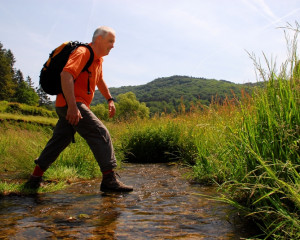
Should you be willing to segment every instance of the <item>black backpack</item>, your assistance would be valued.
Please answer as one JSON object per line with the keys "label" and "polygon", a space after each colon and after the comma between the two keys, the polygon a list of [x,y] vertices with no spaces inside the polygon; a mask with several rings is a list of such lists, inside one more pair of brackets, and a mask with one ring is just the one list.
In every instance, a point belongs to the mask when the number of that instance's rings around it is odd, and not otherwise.
{"label": "black backpack", "polygon": [[[87,44],[82,43],[75,41],[69,41],[71,42],[66,42],[62,44],[51,52],[49,57],[45,64],[44,64],[42,69],[40,73],[40,80],[39,82],[43,90],[48,94],[52,95],[56,95],[62,93],[61,80],[60,73],[61,75],[62,70],[66,64],[70,55],[74,50],[80,46],[84,46],[88,48],[90,52],[90,57],[84,68],[83,68],[81,72],[88,71],[89,66],[92,64],[94,57],[94,53],[91,47]],[[90,93],[89,78],[88,80],[88,84],[87,89],[89,95]]]}

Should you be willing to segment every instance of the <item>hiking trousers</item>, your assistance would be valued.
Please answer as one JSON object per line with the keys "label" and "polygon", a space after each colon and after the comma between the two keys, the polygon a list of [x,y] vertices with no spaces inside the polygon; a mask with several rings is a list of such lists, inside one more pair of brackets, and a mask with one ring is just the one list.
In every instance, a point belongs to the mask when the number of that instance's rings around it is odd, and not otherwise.
{"label": "hiking trousers", "polygon": [[101,170],[103,172],[113,169],[117,166],[113,147],[110,135],[107,129],[104,125],[93,113],[84,103],[77,102],[77,106],[83,118],[79,122],[76,126],[72,126],[65,118],[67,113],[67,107],[56,107],[56,111],[58,115],[59,119],[54,129],[52,138],[48,142],[45,147],[38,159],[35,160],[35,163],[45,172],[53,162],[57,159],[59,155],[71,142],[74,138],[74,134],[77,132],[85,139],[94,155],[95,158],[98,163]]}

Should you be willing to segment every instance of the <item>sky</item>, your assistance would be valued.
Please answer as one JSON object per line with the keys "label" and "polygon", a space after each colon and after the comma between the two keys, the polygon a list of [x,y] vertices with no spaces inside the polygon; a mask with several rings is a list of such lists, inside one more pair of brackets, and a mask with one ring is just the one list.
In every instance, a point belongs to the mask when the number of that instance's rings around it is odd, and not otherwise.
{"label": "sky", "polygon": [[0,41],[5,49],[11,49],[16,59],[15,68],[20,69],[25,77],[30,76],[37,87],[40,71],[50,52],[65,41],[73,41],[90,42],[95,29],[100,26],[111,26],[116,32],[116,43],[109,55],[104,57],[103,68],[104,79],[109,87],[133,86],[146,84],[158,78],[180,75],[230,81],[236,83],[257,82],[255,67],[248,53],[253,54],[263,62],[263,52],[269,60],[274,59],[279,66],[287,57],[287,48],[284,28],[289,24],[295,26],[296,22],[300,23],[300,0],[108,0],[0,0]]}

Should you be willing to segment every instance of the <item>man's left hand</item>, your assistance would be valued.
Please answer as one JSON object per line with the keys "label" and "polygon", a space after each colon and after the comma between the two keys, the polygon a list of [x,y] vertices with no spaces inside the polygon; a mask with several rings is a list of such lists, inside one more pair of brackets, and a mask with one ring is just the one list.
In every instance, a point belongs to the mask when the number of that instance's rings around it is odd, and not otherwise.
{"label": "man's left hand", "polygon": [[109,110],[108,108],[109,112],[109,118],[111,118],[115,115],[116,109],[114,103],[114,101],[109,101],[108,106]]}

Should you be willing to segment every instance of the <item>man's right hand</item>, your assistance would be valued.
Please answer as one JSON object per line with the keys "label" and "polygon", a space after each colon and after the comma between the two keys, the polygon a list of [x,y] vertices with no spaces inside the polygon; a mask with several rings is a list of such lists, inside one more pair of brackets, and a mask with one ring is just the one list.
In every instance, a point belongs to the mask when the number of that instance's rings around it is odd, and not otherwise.
{"label": "man's right hand", "polygon": [[66,119],[70,124],[75,126],[76,125],[79,123],[80,119],[82,119],[83,118],[79,110],[76,105],[76,107],[68,107],[66,118]]}
{"label": "man's right hand", "polygon": [[68,108],[67,111],[66,120],[72,125],[77,125],[80,119],[82,119],[82,116],[76,104],[76,101],[74,93],[74,81],[72,76],[70,73],[63,71],[61,74],[61,83],[64,96],[66,100]]}

